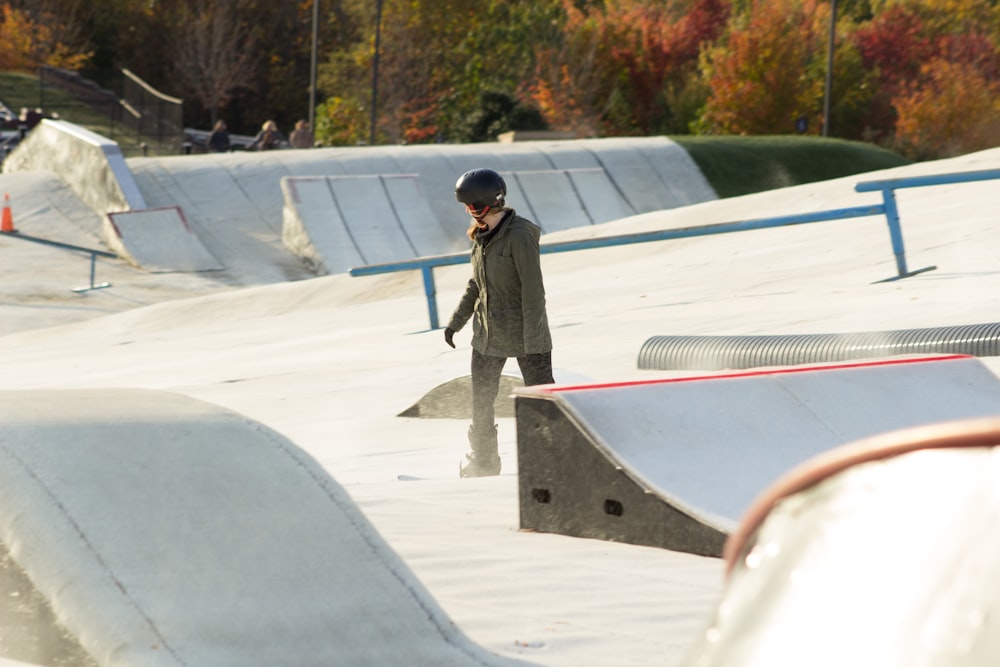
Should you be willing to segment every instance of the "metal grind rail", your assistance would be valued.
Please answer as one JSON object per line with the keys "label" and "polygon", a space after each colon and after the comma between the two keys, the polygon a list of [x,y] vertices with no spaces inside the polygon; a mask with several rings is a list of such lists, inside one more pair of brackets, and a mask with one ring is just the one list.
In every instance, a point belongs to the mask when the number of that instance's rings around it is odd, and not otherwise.
{"label": "metal grind rail", "polygon": [[[863,182],[855,186],[856,192],[881,192],[883,202],[879,204],[733,222],[729,222],[542,245],[539,250],[543,254],[710,235],[870,216],[884,215],[889,228],[891,245],[897,268],[897,275],[878,282],[884,282],[913,276],[937,268],[930,266],[910,271],[907,267],[899,213],[894,191],[899,189],[1000,179],[1000,169],[984,170]],[[354,277],[411,270],[421,270],[423,277],[431,330],[439,328],[439,323],[433,269],[439,266],[462,264],[469,261],[470,252],[455,254],[425,257],[409,260],[350,268],[349,274]]]}
{"label": "metal grind rail", "polygon": [[11,238],[16,238],[32,242],[72,251],[85,253],[90,255],[90,281],[88,286],[84,287],[72,288],[73,292],[80,293],[112,286],[107,282],[95,285],[96,263],[97,256],[112,258],[118,258],[114,253],[75,245],[27,235],[17,231],[3,231],[1,235]]}

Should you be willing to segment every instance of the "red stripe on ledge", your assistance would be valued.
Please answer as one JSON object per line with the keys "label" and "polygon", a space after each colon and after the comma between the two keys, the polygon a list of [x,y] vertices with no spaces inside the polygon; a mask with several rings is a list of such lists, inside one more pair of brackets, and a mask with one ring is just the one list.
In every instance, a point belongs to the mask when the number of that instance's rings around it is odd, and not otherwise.
{"label": "red stripe on ledge", "polygon": [[688,382],[702,380],[728,379],[840,369],[885,366],[961,359],[976,358],[972,355],[951,354],[944,355],[894,360],[885,360],[873,362],[850,362],[839,364],[754,371],[745,371],[716,375],[710,375],[675,378],[664,378],[649,380],[640,380],[595,384],[562,386],[538,387],[537,390],[548,393],[558,393],[572,391],[581,391],[597,389],[609,389],[659,384]]}

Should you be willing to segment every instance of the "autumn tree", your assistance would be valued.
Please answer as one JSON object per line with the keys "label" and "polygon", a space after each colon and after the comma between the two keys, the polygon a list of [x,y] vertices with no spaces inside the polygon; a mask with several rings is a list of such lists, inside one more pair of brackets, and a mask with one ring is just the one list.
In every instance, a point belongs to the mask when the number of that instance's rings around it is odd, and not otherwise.
{"label": "autumn tree", "polygon": [[2,3],[0,9],[0,68],[6,70],[35,71],[41,64],[74,70],[79,68],[91,55],[87,52],[81,52],[59,39],[56,32],[48,23],[56,23],[51,15],[43,13],[36,17],[26,10],[13,8],[10,3]]}
{"label": "autumn tree", "polygon": [[922,66],[918,83],[913,84],[894,100],[899,115],[895,135],[895,148],[912,159],[937,159],[990,148],[1000,144],[1000,82],[996,79],[989,80],[973,67],[945,60],[934,60]]}
{"label": "autumn tree", "polygon": [[176,16],[173,61],[178,82],[182,84],[188,98],[196,101],[209,111],[213,125],[218,112],[229,102],[238,86],[252,87],[256,67],[255,36],[252,29],[243,18],[247,3],[242,1],[216,0],[199,0],[189,5],[182,6]]}
{"label": "autumn tree", "polygon": [[566,17],[562,38],[553,46],[541,45],[536,52],[537,70],[531,93],[553,126],[589,136],[604,134],[651,134],[661,132],[683,132],[704,94],[698,82],[697,61],[700,48],[716,39],[724,29],[729,9],[725,0],[683,0],[663,3],[646,0],[611,0],[582,4],[565,0],[563,6]]}
{"label": "autumn tree", "polygon": [[905,0],[892,5],[874,16],[871,22],[857,30],[854,36],[866,68],[878,78],[879,93],[875,98],[868,121],[870,126],[880,130],[872,137],[887,145],[923,159],[948,155],[988,143],[996,112],[991,103],[997,98],[996,83],[1000,78],[1000,15],[991,3],[972,0]]}
{"label": "autumn tree", "polygon": [[[522,104],[527,96],[522,87],[534,70],[533,44],[550,39],[556,0],[455,0],[451,2],[383,0],[378,69],[376,141],[390,143],[439,140],[460,141],[469,128],[468,117],[480,110],[485,93],[505,95]],[[342,5],[351,17],[352,31],[325,60],[321,68],[321,84],[336,97],[324,104],[324,116],[332,134],[342,136],[342,128],[335,127],[335,118],[350,122],[371,111],[376,19],[374,3],[349,0]],[[355,140],[367,140],[367,132]]]}
{"label": "autumn tree", "polygon": [[7,0],[11,7],[27,14],[37,23],[44,26],[52,44],[60,44],[69,52],[85,56],[83,59],[70,63],[67,69],[75,69],[90,57],[92,50],[87,24],[94,11],[92,0]]}
{"label": "autumn tree", "polygon": [[[419,118],[424,132],[436,132],[434,114],[422,113],[422,107],[443,103],[448,93],[434,94],[438,79],[454,80],[463,67],[449,53],[462,39],[463,30],[475,29],[467,21],[474,17],[475,3],[465,0],[446,6],[440,3],[404,2],[397,0],[383,0],[380,15],[375,3],[356,0],[343,5],[348,17],[349,29],[341,30],[338,48],[329,52],[320,69],[320,84],[333,95],[323,103],[317,138],[324,142],[353,143],[367,141],[372,133],[370,122],[372,104],[376,104],[376,141],[402,142],[406,140],[408,119]],[[378,79],[374,79],[376,32],[379,36]]]}
{"label": "autumn tree", "polygon": [[826,26],[829,18],[829,7],[812,0],[756,0],[745,17],[736,22],[717,45],[705,52],[702,61],[702,69],[711,91],[700,124],[700,130],[709,133],[755,134],[782,134],[794,132],[798,118],[810,119],[810,131],[817,134],[822,123],[820,114],[825,68],[824,63]]}
{"label": "autumn tree", "polygon": [[[818,134],[826,119],[834,136],[873,141],[926,156],[981,145],[990,136],[988,99],[1000,77],[1000,17],[995,0],[840,0],[835,36],[830,117],[823,119],[831,0],[449,0],[326,0],[320,3],[320,67],[316,117],[317,140],[349,145],[375,138],[378,143],[492,140],[499,131],[544,125],[584,136],[644,135],[682,132],[761,134],[794,132],[799,118],[807,119],[809,132]],[[40,62],[83,67],[81,74],[115,90],[120,69],[127,67],[158,89],[185,100],[186,124],[206,127],[219,112],[235,132],[252,133],[269,117],[285,129],[308,114],[313,0],[278,2],[259,0],[8,0],[1,7],[0,65],[32,69]],[[378,60],[378,96],[373,100],[373,71]],[[951,99],[951,104],[934,106],[935,99]],[[375,30],[382,36],[376,55]]]}
{"label": "autumn tree", "polygon": [[573,132],[579,136],[600,136],[602,120],[607,114],[609,107],[609,92],[613,86],[613,79],[605,66],[607,51],[604,41],[604,27],[599,15],[588,13],[570,0],[563,0],[565,15],[562,36],[551,42],[535,45],[535,69],[528,93],[553,129]]}
{"label": "autumn tree", "polygon": [[[682,89],[689,85],[702,45],[712,43],[724,29],[728,15],[728,8],[719,0],[698,0],[689,7],[675,3],[647,5],[639,3],[628,8],[623,15],[611,17],[618,34],[611,48],[613,61],[620,72],[619,87],[625,106],[624,114],[637,133],[643,135],[672,131],[684,131],[687,122],[671,123],[675,114],[671,106],[671,98],[679,99]],[[622,128],[626,122],[618,121],[615,125]]]}

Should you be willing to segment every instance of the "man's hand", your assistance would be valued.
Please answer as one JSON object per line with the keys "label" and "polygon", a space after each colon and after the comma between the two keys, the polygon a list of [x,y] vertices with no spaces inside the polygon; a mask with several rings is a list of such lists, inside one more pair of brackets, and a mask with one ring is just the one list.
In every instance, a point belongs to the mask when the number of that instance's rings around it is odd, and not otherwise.
{"label": "man's hand", "polygon": [[447,327],[444,331],[444,337],[445,341],[450,347],[455,348],[455,345],[453,341],[453,337],[456,332],[452,329]]}

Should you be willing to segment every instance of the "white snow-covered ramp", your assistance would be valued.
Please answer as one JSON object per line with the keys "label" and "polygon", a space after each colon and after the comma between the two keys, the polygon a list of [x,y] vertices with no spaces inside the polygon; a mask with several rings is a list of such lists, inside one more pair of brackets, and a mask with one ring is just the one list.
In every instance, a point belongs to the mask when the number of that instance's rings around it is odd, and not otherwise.
{"label": "white snow-covered ramp", "polygon": [[458,631],[406,566],[385,543],[338,484],[315,461],[279,434],[241,415],[180,395],[146,389],[0,392],[0,537],[71,635],[100,665],[218,667],[293,665],[297,667],[420,665],[427,666],[514,665],[479,648]]}

